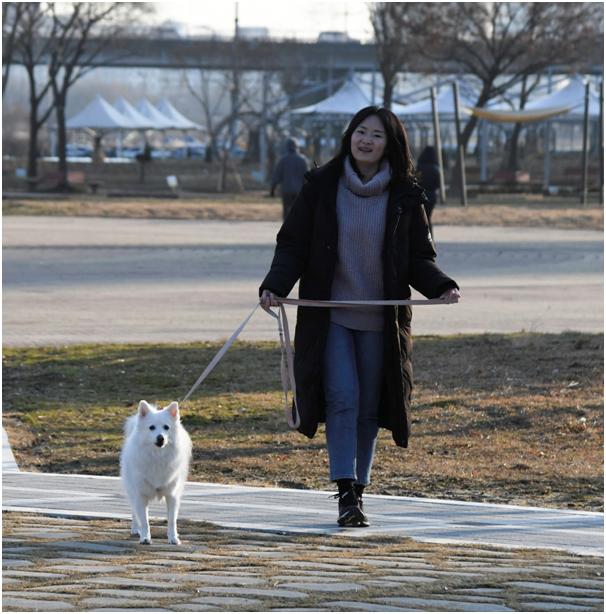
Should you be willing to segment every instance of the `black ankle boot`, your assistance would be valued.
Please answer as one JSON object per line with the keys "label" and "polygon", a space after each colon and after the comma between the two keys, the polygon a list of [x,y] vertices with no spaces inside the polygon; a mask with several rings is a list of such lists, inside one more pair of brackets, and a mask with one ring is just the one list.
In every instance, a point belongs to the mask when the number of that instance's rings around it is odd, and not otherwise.
{"label": "black ankle boot", "polygon": [[358,498],[354,489],[353,480],[337,480],[339,488],[339,493],[334,496],[338,499],[338,513],[339,511],[338,522],[339,526],[346,526],[350,527],[365,526],[360,524],[364,520],[364,516],[359,506]]}
{"label": "black ankle boot", "polygon": [[356,496],[360,510],[361,514],[360,526],[366,527],[369,526],[368,518],[364,512],[363,507],[363,503],[362,496],[364,491],[365,485],[359,484],[354,484],[354,492]]}

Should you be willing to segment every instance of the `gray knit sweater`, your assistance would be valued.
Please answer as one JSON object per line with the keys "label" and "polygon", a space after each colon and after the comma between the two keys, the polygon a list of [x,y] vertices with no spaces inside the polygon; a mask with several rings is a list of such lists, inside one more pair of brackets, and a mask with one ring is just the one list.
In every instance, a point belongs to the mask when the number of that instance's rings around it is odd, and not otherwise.
{"label": "gray knit sweater", "polygon": [[[331,300],[380,300],[384,299],[382,258],[387,202],[389,193],[387,189],[391,175],[388,162],[384,160],[376,174],[364,184],[352,167],[350,160],[346,158],[344,166],[344,172],[339,181],[337,197],[338,243],[338,257],[331,292]],[[331,321],[345,327],[357,330],[378,331],[383,330],[383,307],[361,308],[331,308]]]}

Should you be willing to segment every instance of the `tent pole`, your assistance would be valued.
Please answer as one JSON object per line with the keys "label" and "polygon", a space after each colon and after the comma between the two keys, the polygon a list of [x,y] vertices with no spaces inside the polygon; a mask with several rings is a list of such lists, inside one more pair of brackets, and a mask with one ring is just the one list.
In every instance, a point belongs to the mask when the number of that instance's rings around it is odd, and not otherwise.
{"label": "tent pole", "polygon": [[458,163],[460,175],[460,192],[461,204],[466,207],[467,204],[467,193],[465,171],[464,151],[461,141],[460,116],[459,99],[459,92],[458,81],[453,81],[453,92],[455,108],[455,120],[457,143]]}
{"label": "tent pole", "polygon": [[582,168],[582,181],[581,204],[587,205],[588,199],[588,151],[587,153],[588,143],[589,105],[590,87],[589,80],[585,85],[584,113],[583,130]]}
{"label": "tent pole", "polygon": [[436,95],[435,87],[431,87],[430,92],[432,108],[433,125],[434,133],[434,142],[438,158],[440,187],[439,191],[441,204],[446,204],[446,196],[444,176],[444,167],[443,162],[440,129],[439,118]]}
{"label": "tent pole", "polygon": [[599,102],[599,125],[598,123],[599,135],[598,139],[599,147],[600,177],[600,190],[602,198],[602,205],[604,202],[604,163],[603,140],[603,80],[599,84],[600,89]]}

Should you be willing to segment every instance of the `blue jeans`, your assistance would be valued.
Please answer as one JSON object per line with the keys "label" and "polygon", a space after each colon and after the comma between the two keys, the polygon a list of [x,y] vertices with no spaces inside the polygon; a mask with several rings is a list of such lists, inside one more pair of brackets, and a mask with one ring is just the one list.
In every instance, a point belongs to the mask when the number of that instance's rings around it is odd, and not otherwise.
{"label": "blue jeans", "polygon": [[324,391],[326,403],[326,432],[331,480],[352,479],[356,483],[365,485],[369,483],[378,430],[378,408],[382,383],[383,365],[383,332],[353,330],[330,322],[324,359]]}

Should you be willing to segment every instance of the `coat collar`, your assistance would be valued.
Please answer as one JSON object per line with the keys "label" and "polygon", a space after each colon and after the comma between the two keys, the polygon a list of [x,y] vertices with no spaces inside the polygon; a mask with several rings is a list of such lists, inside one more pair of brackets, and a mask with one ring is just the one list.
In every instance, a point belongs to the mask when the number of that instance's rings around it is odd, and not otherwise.
{"label": "coat collar", "polygon": [[[331,198],[334,190],[334,196],[336,200],[337,185],[342,172],[342,168],[340,163],[336,161],[331,161],[319,167],[311,170],[305,174],[305,178],[310,182],[316,184],[323,192],[327,197],[330,193]],[[410,181],[392,181],[389,187],[390,195],[390,201],[404,203],[404,201],[412,202],[419,201],[425,203],[427,198],[423,189],[415,180]]]}

